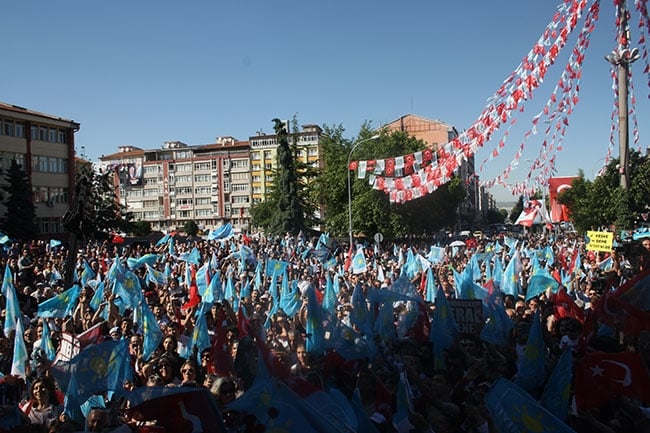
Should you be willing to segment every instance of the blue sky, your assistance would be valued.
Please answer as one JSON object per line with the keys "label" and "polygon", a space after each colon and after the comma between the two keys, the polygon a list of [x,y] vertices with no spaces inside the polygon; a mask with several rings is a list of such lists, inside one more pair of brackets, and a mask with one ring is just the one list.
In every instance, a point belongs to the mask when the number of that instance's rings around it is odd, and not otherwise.
{"label": "blue sky", "polygon": [[[21,1],[4,4],[0,39],[4,41],[1,101],[72,119],[82,124],[75,141],[91,159],[117,151],[117,146],[129,144],[144,148],[157,148],[167,141],[179,140],[191,145],[213,143],[218,135],[246,140],[258,130],[271,133],[273,117],[290,119],[295,115],[301,124],[343,125],[349,138],[355,137],[365,120],[376,127],[409,113],[444,121],[462,131],[474,122],[490,97],[533,46],[555,13],[559,1],[483,0],[450,2],[366,0],[187,1],[111,1],[66,0],[54,2]],[[572,118],[557,161],[558,175],[574,175],[581,168],[589,179],[601,168],[609,143],[613,97],[609,66],[603,57],[614,49],[614,7],[609,0],[602,2],[600,14],[584,63],[579,103]],[[487,181],[502,172],[513,156],[532,120],[557,84],[579,27],[554,65],[508,137],[508,145],[500,157],[488,163],[480,176]],[[650,142],[647,121],[650,117],[648,77],[643,75],[643,59],[633,65],[641,147],[645,150]],[[524,160],[537,154],[542,138],[527,139]],[[497,144],[500,133],[476,155],[481,162]],[[500,200],[513,200],[509,190],[497,187],[491,191]],[[632,42],[637,46],[637,13],[632,10]],[[521,164],[511,178],[524,177],[528,171]]]}

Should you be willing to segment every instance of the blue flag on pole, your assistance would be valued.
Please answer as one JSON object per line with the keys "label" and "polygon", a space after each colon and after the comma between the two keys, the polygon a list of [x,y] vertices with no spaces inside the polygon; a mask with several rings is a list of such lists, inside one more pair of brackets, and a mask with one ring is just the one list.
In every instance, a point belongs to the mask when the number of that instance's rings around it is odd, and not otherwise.
{"label": "blue flag on pole", "polygon": [[495,425],[495,431],[502,432],[547,432],[551,431],[557,433],[576,433],[571,428],[544,408],[525,391],[506,379],[499,378],[492,386],[485,399],[485,404]]}

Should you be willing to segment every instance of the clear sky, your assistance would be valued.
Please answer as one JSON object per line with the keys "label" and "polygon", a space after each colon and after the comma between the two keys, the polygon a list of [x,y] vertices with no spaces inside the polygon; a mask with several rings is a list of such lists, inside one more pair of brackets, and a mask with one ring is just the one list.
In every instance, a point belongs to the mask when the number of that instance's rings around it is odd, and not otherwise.
{"label": "clear sky", "polygon": [[[93,1],[82,0],[38,1],[23,0],[3,3],[1,95],[1,101],[74,120],[82,125],[75,141],[91,160],[117,151],[119,145],[129,144],[148,149],[162,146],[164,142],[178,140],[191,145],[213,143],[218,136],[231,136],[245,141],[259,130],[271,134],[275,117],[290,119],[295,115],[301,124],[343,125],[349,138],[354,138],[365,120],[376,128],[408,112],[443,121],[463,131],[479,116],[488,99],[527,54],[551,20],[559,0],[465,0],[445,1],[331,0],[325,1],[289,0]],[[602,165],[609,143],[614,95],[609,65],[603,58],[614,49],[614,6],[610,0],[601,3],[600,15],[584,63],[580,98],[557,159],[558,175],[575,175],[581,168],[590,179]],[[557,84],[580,25],[531,101],[518,120],[519,136],[514,128],[500,157],[489,162],[481,175],[484,181],[495,177],[510,162],[533,118]],[[643,58],[633,65],[641,142],[630,147],[648,148],[649,91]],[[542,138],[527,139],[523,160],[536,157]],[[500,133],[477,154],[477,165],[497,146]],[[498,200],[516,200],[505,188],[491,190]],[[636,46],[638,13],[632,9],[632,43]],[[521,164],[511,178],[523,177],[529,171]]]}

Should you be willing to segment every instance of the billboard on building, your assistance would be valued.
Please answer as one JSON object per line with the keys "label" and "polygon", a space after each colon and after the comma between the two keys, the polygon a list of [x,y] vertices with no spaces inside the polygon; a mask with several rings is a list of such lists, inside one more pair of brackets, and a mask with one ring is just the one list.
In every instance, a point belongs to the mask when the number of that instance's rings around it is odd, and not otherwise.
{"label": "billboard on building", "polygon": [[142,161],[138,159],[136,162],[132,162],[121,164],[119,168],[120,181],[124,187],[139,187],[143,186],[143,176]]}

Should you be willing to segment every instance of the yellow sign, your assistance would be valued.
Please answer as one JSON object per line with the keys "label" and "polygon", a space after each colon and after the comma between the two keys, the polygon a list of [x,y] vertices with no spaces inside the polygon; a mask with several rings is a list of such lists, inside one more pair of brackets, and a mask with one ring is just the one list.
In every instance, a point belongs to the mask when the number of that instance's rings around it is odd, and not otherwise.
{"label": "yellow sign", "polygon": [[613,239],[614,233],[609,232],[587,231],[587,238],[586,249],[592,251],[600,251],[611,252],[612,248]]}

